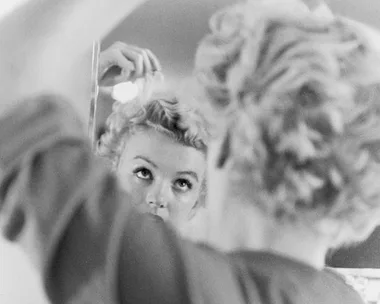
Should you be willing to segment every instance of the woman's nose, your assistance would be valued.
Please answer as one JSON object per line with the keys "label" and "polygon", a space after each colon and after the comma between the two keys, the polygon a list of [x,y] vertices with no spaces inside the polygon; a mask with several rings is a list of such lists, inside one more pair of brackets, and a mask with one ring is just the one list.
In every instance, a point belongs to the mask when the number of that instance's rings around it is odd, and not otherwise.
{"label": "woman's nose", "polygon": [[159,208],[166,208],[167,204],[163,200],[159,199],[149,199],[147,202],[150,207],[154,209],[154,208],[158,209]]}
{"label": "woman's nose", "polygon": [[156,187],[151,191],[147,194],[146,201],[146,202],[149,206],[151,208],[155,211],[157,211],[157,209],[162,209],[167,207],[169,198],[168,195],[167,191],[164,189],[166,185],[161,185],[160,187]]}

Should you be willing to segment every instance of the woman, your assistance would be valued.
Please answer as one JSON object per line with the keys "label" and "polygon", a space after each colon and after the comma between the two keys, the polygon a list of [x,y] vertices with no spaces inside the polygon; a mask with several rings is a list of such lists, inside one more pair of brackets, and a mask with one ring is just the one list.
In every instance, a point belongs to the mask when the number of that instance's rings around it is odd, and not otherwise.
{"label": "woman", "polygon": [[[196,71],[205,94],[204,104],[211,108],[216,131],[208,149],[208,196],[210,244],[224,251],[235,251],[227,254],[181,241],[164,224],[136,211],[127,195],[119,191],[117,179],[91,153],[73,113],[66,103],[50,96],[38,97],[28,104],[24,103],[0,120],[1,192],[3,231],[7,238],[21,243],[43,272],[47,290],[53,303],[329,303],[364,303],[359,297],[340,277],[324,268],[324,259],[329,248],[349,241],[365,239],[379,222],[380,205],[377,181],[380,176],[378,157],[379,114],[376,85],[380,83],[380,55],[362,29],[342,19],[322,20],[307,14],[292,15],[243,4],[218,12],[212,20],[212,33],[201,42],[196,59]],[[20,238],[27,227],[31,227],[27,242]]]}
{"label": "woman", "polygon": [[127,103],[116,102],[113,107],[113,111],[107,122],[107,132],[99,139],[98,154],[110,161],[119,178],[121,186],[130,194],[134,202],[144,203],[150,212],[169,222],[184,235],[191,236],[190,221],[198,210],[204,199],[205,182],[206,149],[208,135],[204,119],[200,114],[178,102],[174,97],[145,100],[139,98]]}
{"label": "woman", "polygon": [[[208,134],[204,118],[200,113],[177,101],[175,97],[163,92],[154,94],[155,98],[150,97],[150,91],[154,91],[154,86],[162,84],[151,77],[156,73],[161,71],[161,66],[156,56],[149,50],[130,45],[120,42],[116,42],[100,54],[99,67],[99,81],[101,88],[99,103],[102,114],[109,113],[109,107],[113,104],[111,112],[107,119],[99,119],[100,122],[107,120],[105,132],[99,141],[97,154],[109,160],[118,177],[123,188],[133,197],[133,202],[142,203],[141,207],[169,222],[183,235],[194,238],[197,233],[194,216],[204,202],[205,182],[206,149]],[[128,102],[114,102],[109,89],[120,82],[139,80],[142,86],[139,96]]]}

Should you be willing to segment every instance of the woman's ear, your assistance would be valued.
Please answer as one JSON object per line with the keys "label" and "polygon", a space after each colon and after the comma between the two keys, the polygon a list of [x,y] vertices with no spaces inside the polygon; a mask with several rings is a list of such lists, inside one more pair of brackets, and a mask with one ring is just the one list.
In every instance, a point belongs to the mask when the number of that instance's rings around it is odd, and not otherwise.
{"label": "woman's ear", "polygon": [[190,211],[188,216],[188,220],[191,220],[201,208],[205,208],[206,196],[206,185],[204,182],[204,185],[202,185],[203,190],[202,188],[200,195],[198,199],[195,203]]}
{"label": "woman's ear", "polygon": [[195,204],[190,211],[188,216],[188,220],[192,220],[201,206],[201,202],[200,204],[199,199]]}
{"label": "woman's ear", "polygon": [[219,169],[223,169],[228,161],[231,155],[231,134],[229,129],[227,129],[224,134],[222,138],[222,141],[217,152],[215,162],[216,160],[216,167]]}
{"label": "woman's ear", "polygon": [[213,216],[218,217],[217,213],[223,210],[222,205],[227,199],[230,182],[231,168],[233,166],[234,162],[232,147],[233,134],[231,133],[231,129],[225,129],[220,131],[217,137],[213,139],[209,145],[208,162],[207,181],[206,208],[212,210]]}

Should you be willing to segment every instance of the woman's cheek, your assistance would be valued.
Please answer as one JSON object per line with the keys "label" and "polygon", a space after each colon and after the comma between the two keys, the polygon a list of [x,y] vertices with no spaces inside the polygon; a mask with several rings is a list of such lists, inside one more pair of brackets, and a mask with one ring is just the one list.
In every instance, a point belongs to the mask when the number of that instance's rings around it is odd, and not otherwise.
{"label": "woman's cheek", "polygon": [[176,199],[170,204],[169,205],[169,211],[170,217],[173,221],[178,222],[188,221],[191,211],[196,202],[198,197],[197,195],[192,195],[191,193],[187,193],[176,197]]}
{"label": "woman's cheek", "polygon": [[134,204],[145,204],[145,198],[146,188],[141,181],[137,180],[134,176],[129,176],[129,177],[122,180],[121,184],[124,190],[130,195],[132,199]]}
{"label": "woman's cheek", "polygon": [[146,193],[147,187],[145,187],[142,183],[134,181],[131,186],[130,192],[133,198],[138,201],[142,203],[147,203],[145,202],[146,198]]}

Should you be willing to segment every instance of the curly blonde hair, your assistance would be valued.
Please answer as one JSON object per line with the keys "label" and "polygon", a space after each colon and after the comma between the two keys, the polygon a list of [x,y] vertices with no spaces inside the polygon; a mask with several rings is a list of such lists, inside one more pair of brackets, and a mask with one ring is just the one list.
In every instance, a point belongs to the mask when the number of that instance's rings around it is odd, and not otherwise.
{"label": "curly blonde hair", "polygon": [[211,19],[211,33],[202,40],[197,51],[195,75],[207,101],[202,107],[230,131],[230,151],[236,172],[231,173],[237,179],[251,175],[257,195],[253,200],[266,212],[278,220],[283,219],[300,220],[311,224],[321,219],[333,219],[341,224],[342,228],[336,242],[364,238],[380,221],[380,164],[380,118],[379,113],[380,53],[373,48],[363,32],[341,18],[322,20],[308,13],[292,14],[260,8],[252,4],[239,4],[217,12]]}
{"label": "curly blonde hair", "polygon": [[196,148],[198,150],[206,153],[208,136],[206,121],[202,115],[197,111],[178,102],[177,98],[171,97],[166,97],[166,93],[164,98],[149,99],[148,102],[138,98],[131,102],[125,103],[115,102],[113,106],[113,110],[107,120],[107,131],[101,137],[98,143],[97,154],[110,160],[115,169],[118,165],[121,155],[124,150],[128,136],[139,130],[150,128],[158,131],[168,136],[183,145]]}

